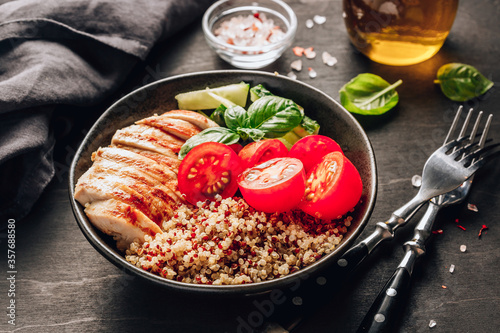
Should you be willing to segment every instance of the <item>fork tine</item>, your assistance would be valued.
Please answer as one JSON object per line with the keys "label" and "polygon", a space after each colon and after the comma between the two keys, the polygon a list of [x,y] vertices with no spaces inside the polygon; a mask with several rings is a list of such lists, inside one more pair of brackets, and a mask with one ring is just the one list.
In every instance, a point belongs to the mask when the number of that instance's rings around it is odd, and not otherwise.
{"label": "fork tine", "polygon": [[473,142],[477,133],[477,131],[479,127],[480,122],[483,114],[483,111],[480,111],[476,119],[474,126],[470,135],[470,142]]}
{"label": "fork tine", "polygon": [[464,106],[460,105],[456,113],[455,117],[444,141],[444,144],[442,145],[446,145],[446,144],[453,133],[458,123],[463,107]]}
{"label": "fork tine", "polygon": [[493,115],[491,114],[490,114],[487,119],[486,123],[485,128],[482,135],[480,140],[479,145],[480,148],[484,147],[484,146],[486,139],[491,123]]}
{"label": "fork tine", "polygon": [[463,125],[459,134],[459,139],[464,137],[468,127],[470,120],[472,116],[473,110],[473,108],[470,108]]}

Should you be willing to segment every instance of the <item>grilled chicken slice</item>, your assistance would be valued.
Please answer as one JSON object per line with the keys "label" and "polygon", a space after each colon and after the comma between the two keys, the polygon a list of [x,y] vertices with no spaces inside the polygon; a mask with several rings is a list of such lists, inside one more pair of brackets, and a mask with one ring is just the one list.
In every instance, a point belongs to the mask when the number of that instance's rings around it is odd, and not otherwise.
{"label": "grilled chicken slice", "polygon": [[198,127],[203,130],[207,128],[215,127],[219,127],[219,125],[210,119],[200,114],[201,113],[185,110],[173,110],[163,114],[158,117],[166,118],[170,118],[183,120],[188,122]]}
{"label": "grilled chicken slice", "polygon": [[159,116],[154,116],[146,118],[136,122],[136,124],[148,125],[160,129],[165,132],[169,133],[178,137],[182,139],[187,140],[201,131],[200,127],[196,126],[189,122],[183,120],[172,118],[166,117],[161,115]]}
{"label": "grilled chicken slice", "polygon": [[116,199],[128,204],[133,207],[142,212],[154,222],[159,225],[163,220],[171,217],[176,202],[170,198],[167,193],[158,188],[152,188],[140,181],[123,173],[118,174],[112,170],[108,171],[97,165],[93,165],[79,180],[75,189],[75,199],[84,205],[99,200]]}
{"label": "grilled chicken slice", "polygon": [[144,242],[144,236],[147,235],[154,237],[156,233],[163,233],[158,225],[153,222],[141,212],[127,204],[114,199],[91,202],[85,209],[85,213],[96,227],[103,232],[114,237],[117,242],[118,249],[123,251],[135,240],[139,240],[141,243]]}
{"label": "grilled chicken slice", "polygon": [[112,144],[117,145],[123,145],[146,150],[156,152],[173,158],[177,158],[177,154],[180,150],[185,141],[167,133],[157,128],[145,125],[132,125],[125,128],[118,130],[114,135],[112,139]]}
{"label": "grilled chicken slice", "polygon": [[127,146],[117,145],[113,147],[124,149],[135,153],[152,160],[163,166],[168,168],[176,174],[177,174],[181,161],[177,157],[175,158],[167,156],[154,152],[140,149]]}
{"label": "grilled chicken slice", "polygon": [[[116,147],[108,147],[104,148],[99,148],[92,156],[92,160],[95,162],[105,159],[117,163],[116,169],[125,168],[135,168],[139,174],[145,173],[157,180],[162,184],[168,186],[175,191],[177,190],[177,174],[178,168],[174,165],[170,167],[164,164],[159,163],[137,152],[141,152],[141,150],[132,151]],[[175,161],[180,163],[179,159],[175,159]],[[155,154],[161,156],[163,155]]]}
{"label": "grilled chicken slice", "polygon": [[103,176],[107,174],[112,174],[112,176],[123,177],[123,182],[121,183],[133,188],[141,184],[150,187],[151,195],[156,194],[157,198],[169,203],[173,201],[175,205],[182,202],[182,195],[178,190],[177,176],[171,171],[172,178],[160,177],[151,172],[145,171],[144,172],[132,166],[119,162],[103,159],[99,159],[94,164],[92,168],[94,168],[94,175],[99,176]]}

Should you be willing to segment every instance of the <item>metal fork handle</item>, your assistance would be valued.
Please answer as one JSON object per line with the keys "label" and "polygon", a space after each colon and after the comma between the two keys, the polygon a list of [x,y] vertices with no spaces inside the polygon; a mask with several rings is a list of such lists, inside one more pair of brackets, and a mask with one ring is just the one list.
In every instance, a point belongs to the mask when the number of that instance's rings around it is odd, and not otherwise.
{"label": "metal fork handle", "polygon": [[420,192],[407,203],[400,208],[393,212],[388,221],[377,223],[374,232],[364,239],[357,245],[348,250],[337,262],[337,264],[346,274],[352,272],[378,245],[385,240],[394,238],[395,231],[400,227],[405,225],[410,218],[415,214],[427,199],[428,198],[422,198]]}
{"label": "metal fork handle", "polygon": [[372,333],[389,332],[393,331],[399,318],[411,286],[411,277],[416,260],[425,253],[425,243],[431,232],[432,226],[441,206],[430,201],[427,210],[415,228],[413,239],[404,244],[405,254],[398,267],[379,293],[360,325],[357,332],[368,332]]}

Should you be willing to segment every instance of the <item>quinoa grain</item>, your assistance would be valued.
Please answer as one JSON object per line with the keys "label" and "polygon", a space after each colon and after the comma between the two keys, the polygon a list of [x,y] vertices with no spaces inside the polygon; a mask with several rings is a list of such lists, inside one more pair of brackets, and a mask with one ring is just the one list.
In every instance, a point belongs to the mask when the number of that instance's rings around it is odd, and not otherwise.
{"label": "quinoa grain", "polygon": [[163,222],[161,226],[164,232],[153,237],[145,236],[145,243],[133,242],[126,251],[126,260],[138,267],[165,278],[189,283],[223,285],[251,283],[274,279],[292,273],[317,261],[324,255],[330,253],[339,244],[351,223],[352,217],[348,216],[343,220],[322,221],[309,216],[300,211],[295,211],[278,214],[268,214],[256,211],[240,198],[229,198],[221,200],[219,196],[215,202],[199,202],[196,206],[182,205],[178,207],[172,219]]}

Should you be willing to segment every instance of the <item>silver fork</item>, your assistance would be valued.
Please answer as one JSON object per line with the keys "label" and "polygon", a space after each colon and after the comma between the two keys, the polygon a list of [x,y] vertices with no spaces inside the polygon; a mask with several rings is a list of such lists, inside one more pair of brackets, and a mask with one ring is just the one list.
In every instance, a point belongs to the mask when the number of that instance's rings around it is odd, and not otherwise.
{"label": "silver fork", "polygon": [[[434,198],[430,200],[427,210],[415,228],[413,238],[404,244],[405,254],[398,267],[378,295],[359,327],[358,332],[391,332],[396,322],[403,307],[403,303],[409,291],[411,277],[416,260],[425,253],[425,245],[431,233],[435,219],[439,211],[445,207],[463,202],[469,193],[474,176],[472,176],[459,187],[451,191]],[[470,142],[474,141],[482,115],[482,111],[479,113],[470,136]],[[486,137],[483,135],[478,144],[479,149],[484,147]],[[471,108],[464,123],[468,124],[472,115],[472,110]],[[485,125],[487,129],[491,123],[492,115],[489,115]],[[465,137],[465,128],[462,128],[459,138]],[[446,139],[445,144],[452,133],[451,129]]]}
{"label": "silver fork", "polygon": [[[474,138],[463,135],[467,130],[469,119],[464,122],[459,137],[448,142],[449,138],[454,131],[460,118],[462,107],[460,107],[450,128],[444,145],[439,148],[429,157],[424,166],[422,176],[422,184],[416,196],[400,208],[393,212],[388,222],[378,222],[374,232],[355,246],[348,250],[337,262],[338,274],[344,276],[350,274],[382,241],[394,238],[395,231],[406,224],[409,219],[414,215],[423,204],[434,197],[450,191],[458,187],[471,176],[485,163],[485,159],[498,144],[484,146],[491,121],[491,115],[483,130],[479,144],[474,144]],[[476,121],[476,125],[472,134],[476,135],[480,121]]]}

